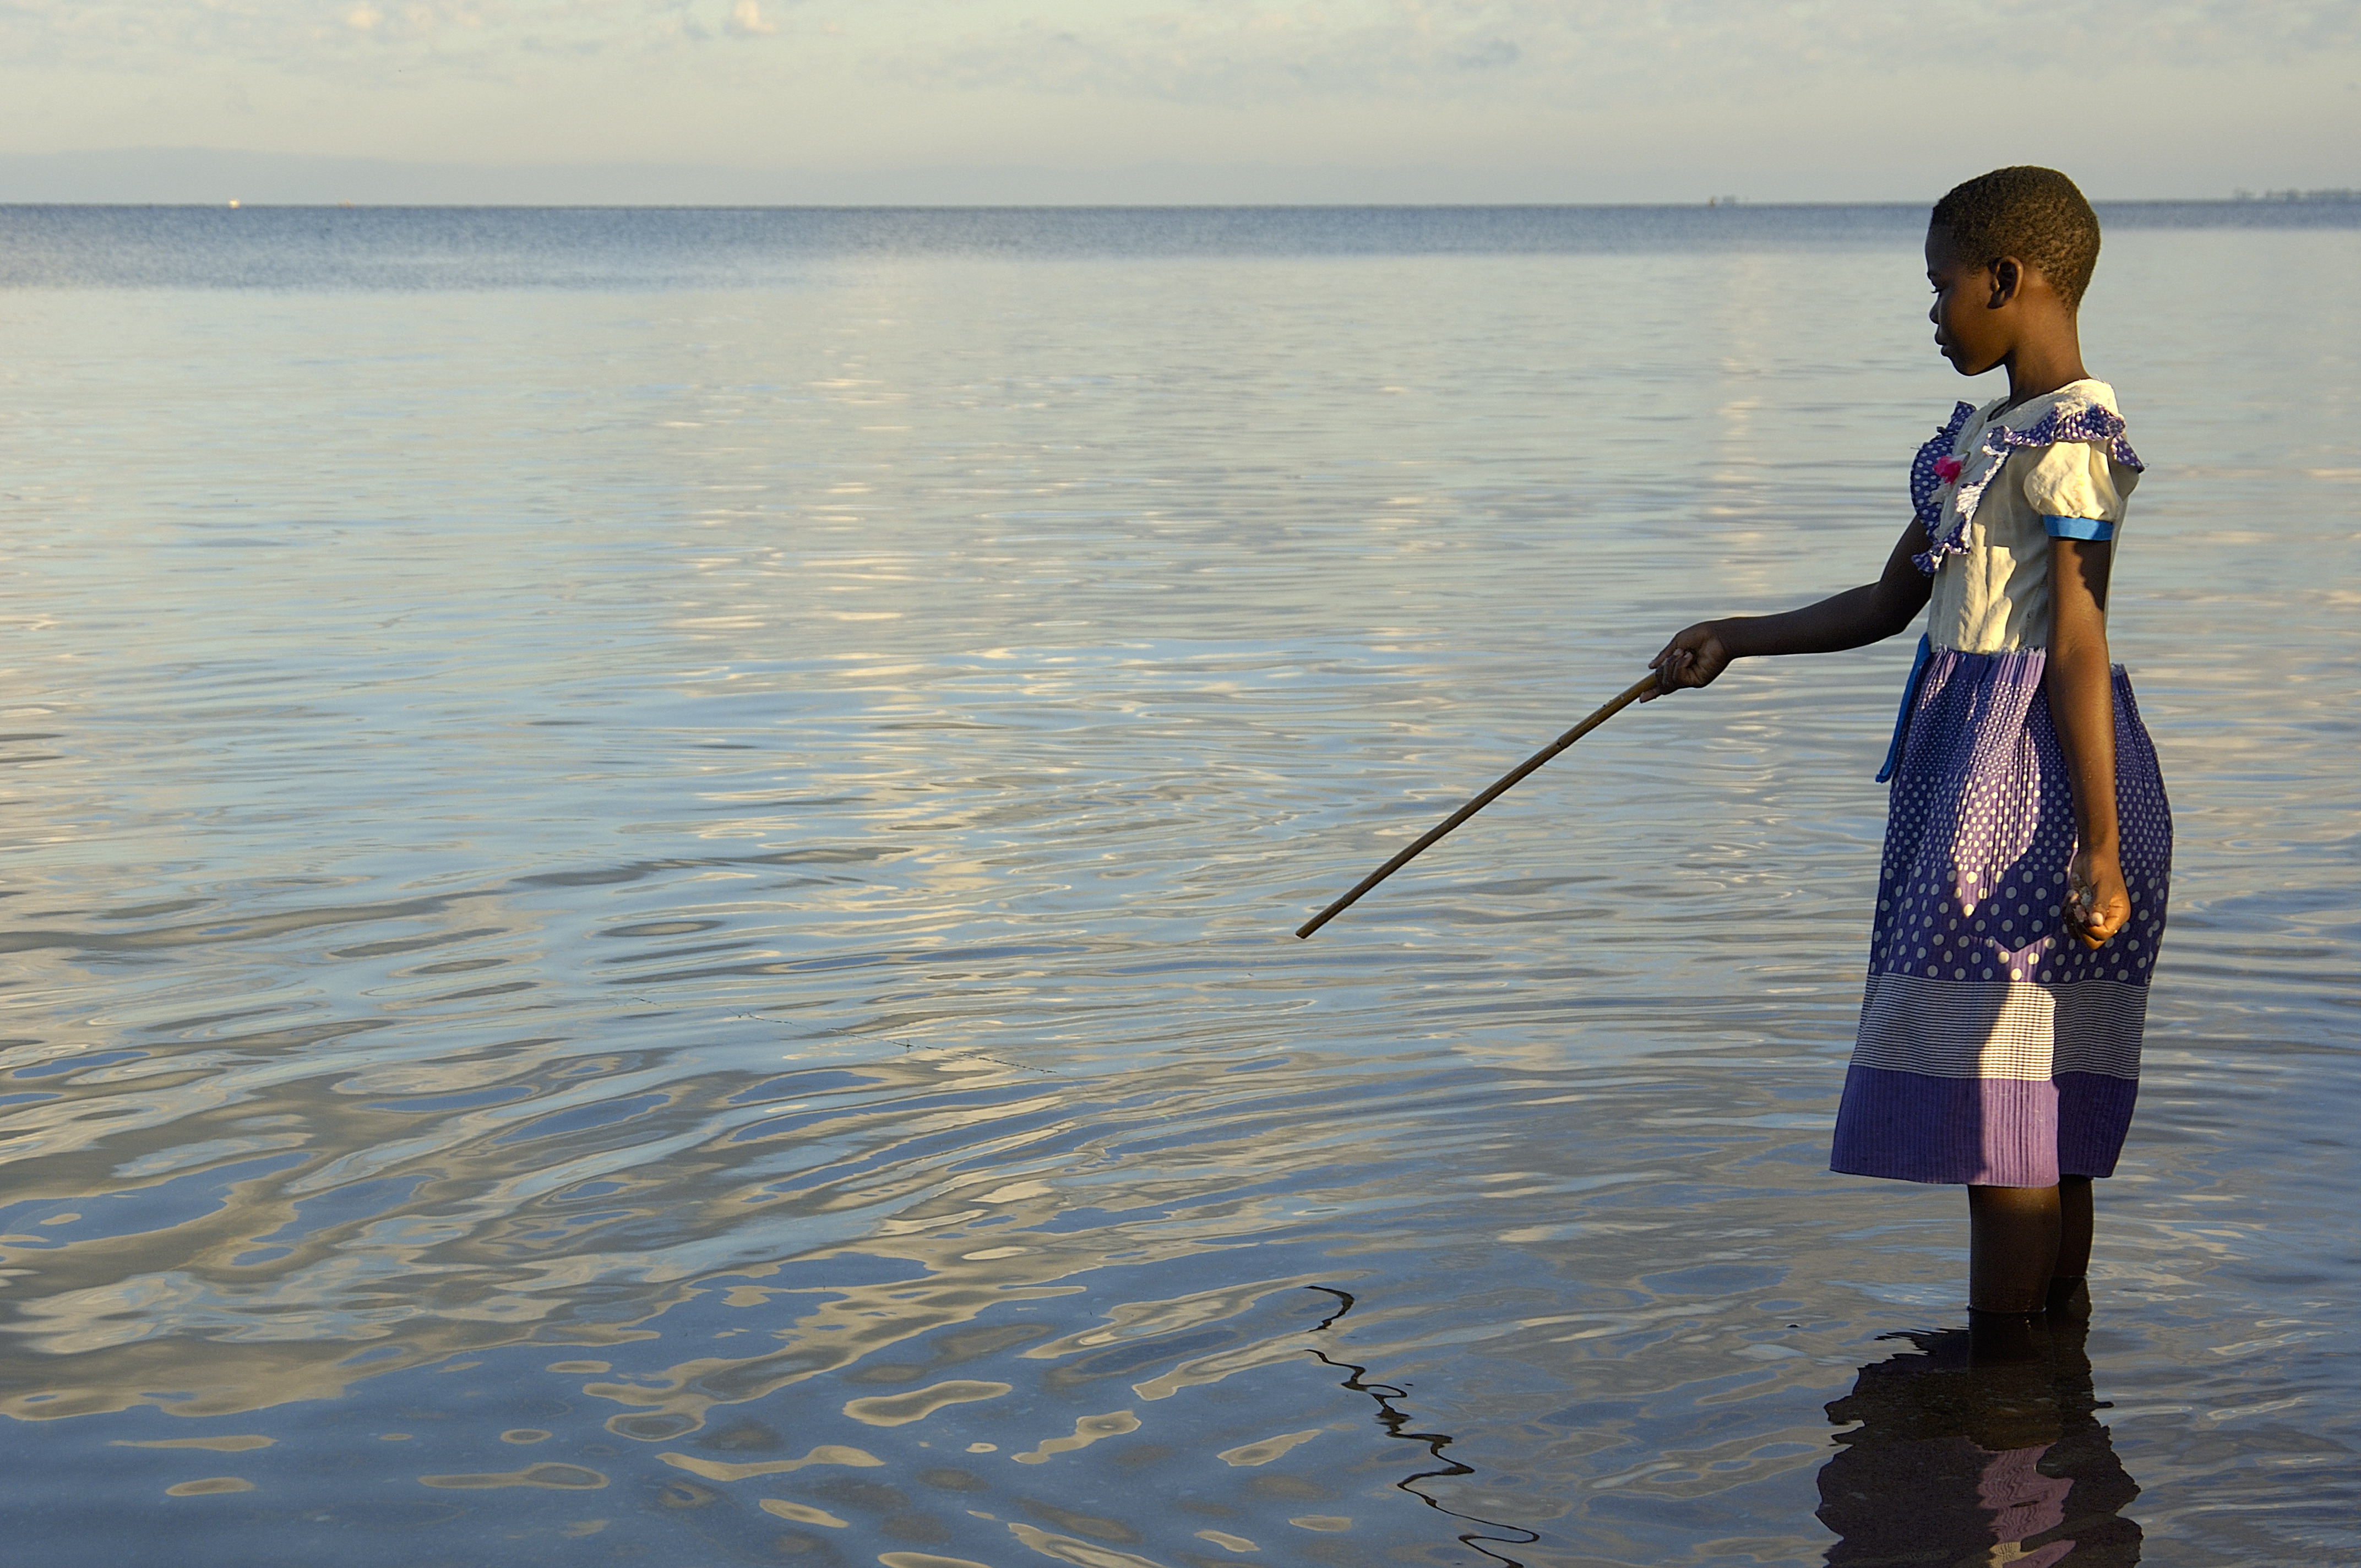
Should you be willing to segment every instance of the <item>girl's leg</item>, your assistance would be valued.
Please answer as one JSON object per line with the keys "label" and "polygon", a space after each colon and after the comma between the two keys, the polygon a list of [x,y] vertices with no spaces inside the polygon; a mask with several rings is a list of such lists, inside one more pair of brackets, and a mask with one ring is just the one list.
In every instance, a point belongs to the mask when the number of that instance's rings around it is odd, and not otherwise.
{"label": "girl's leg", "polygon": [[2059,1184],[2060,1229],[2058,1253],[2048,1291],[2048,1308],[2053,1311],[2088,1309],[2083,1288],[2093,1236],[2092,1180],[2088,1176],[2064,1176]]}
{"label": "girl's leg", "polygon": [[[2025,1188],[1970,1186],[1971,1232],[1970,1310],[1982,1312],[2027,1314],[2044,1310],[2051,1279],[2061,1258],[2061,1198],[2059,1187]],[[2087,1183],[2082,1195],[2083,1213],[2088,1214]],[[2087,1228],[2083,1253],[2087,1258]]]}

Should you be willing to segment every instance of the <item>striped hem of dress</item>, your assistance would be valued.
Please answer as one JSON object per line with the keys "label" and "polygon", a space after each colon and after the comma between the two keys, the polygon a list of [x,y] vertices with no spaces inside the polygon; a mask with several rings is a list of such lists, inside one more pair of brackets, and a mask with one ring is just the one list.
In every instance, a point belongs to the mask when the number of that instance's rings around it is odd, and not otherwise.
{"label": "striped hem of dress", "polygon": [[2106,1074],[2072,1073],[2040,1081],[2004,1078],[1951,1078],[1867,1067],[1857,1061],[1849,1070],[1830,1157],[1830,1169],[1838,1173],[1927,1183],[2031,1187],[2053,1186],[2064,1176],[2103,1178],[2113,1176],[2136,1099],[2136,1081]]}
{"label": "striped hem of dress", "polygon": [[2136,1080],[2147,997],[2146,985],[2094,979],[2053,985],[2007,980],[1958,981],[1886,971],[1870,975],[1852,1061],[1856,1066],[1938,1079],[2045,1082],[2060,1074],[2080,1073]]}

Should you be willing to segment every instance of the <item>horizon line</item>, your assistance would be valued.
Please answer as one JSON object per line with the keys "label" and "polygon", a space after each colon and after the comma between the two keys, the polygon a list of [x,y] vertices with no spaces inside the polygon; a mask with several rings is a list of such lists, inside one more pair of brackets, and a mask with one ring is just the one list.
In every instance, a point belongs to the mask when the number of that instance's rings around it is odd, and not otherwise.
{"label": "horizon line", "polygon": [[[1619,211],[1894,209],[1916,210],[1932,206],[1925,201],[1882,199],[1754,200],[1726,196],[1699,199],[1607,202],[1523,201],[939,202],[434,202],[354,200],[295,202],[231,198],[207,201],[0,200],[0,210],[54,208],[88,209],[337,211],[341,210],[622,211],[730,212],[790,211],[880,212],[1095,211],[1163,212],[1268,210],[1407,211],[1591,210]],[[2361,188],[2331,188],[2312,191],[2236,192],[2226,196],[2088,197],[2095,207],[2361,205]]]}

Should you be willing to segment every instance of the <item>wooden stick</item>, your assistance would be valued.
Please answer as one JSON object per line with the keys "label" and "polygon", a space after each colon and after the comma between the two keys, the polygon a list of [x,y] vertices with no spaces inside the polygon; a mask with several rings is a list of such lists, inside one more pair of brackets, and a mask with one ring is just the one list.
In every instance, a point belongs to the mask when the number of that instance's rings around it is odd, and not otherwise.
{"label": "wooden stick", "polygon": [[1510,772],[1414,843],[1399,853],[1294,932],[1299,939],[1306,938],[1400,868],[1502,794],[1655,686],[1660,679],[1653,672],[1604,705],[1551,743]]}

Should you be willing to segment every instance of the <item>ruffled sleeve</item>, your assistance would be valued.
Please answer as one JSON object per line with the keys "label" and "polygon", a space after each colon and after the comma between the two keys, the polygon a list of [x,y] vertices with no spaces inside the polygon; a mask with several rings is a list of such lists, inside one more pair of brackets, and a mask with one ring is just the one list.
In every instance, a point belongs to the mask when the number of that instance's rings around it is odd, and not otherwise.
{"label": "ruffled sleeve", "polygon": [[1931,533],[1940,515],[1942,488],[1958,477],[1960,464],[1956,453],[1959,433],[1975,411],[1971,404],[1959,400],[1948,423],[1938,429],[1918,450],[1910,467],[1909,488],[1915,517]]}
{"label": "ruffled sleeve", "polygon": [[[2079,513],[2049,511],[2051,501],[2071,508],[2095,505],[2102,493],[2114,498],[2110,517],[2081,519],[2086,528],[2051,531],[2054,537],[2112,538],[2113,521],[2122,517],[2122,503],[2144,466],[2125,439],[2124,420],[2114,410],[2084,395],[2055,400],[2026,429],[1989,424],[1963,456],[1947,526],[1929,529],[1929,550],[1913,557],[1919,569],[1932,576],[1949,557],[1966,554],[1971,528],[1984,495],[2017,452],[2048,449],[2028,466],[2034,473],[2050,473],[2059,482],[2054,491],[2037,493],[2028,478],[2026,497],[2043,516],[2075,522]],[[2092,481],[2087,496],[2081,486],[2094,475],[2104,475],[2105,488]]]}
{"label": "ruffled sleeve", "polygon": [[[2125,514],[2125,494],[2137,479],[2137,469],[2119,469],[2105,443],[2068,440],[2050,444],[2026,470],[2022,492],[2033,510],[2043,518],[2053,538],[2108,539]],[[2092,525],[2082,528],[2065,526],[2078,522]]]}

